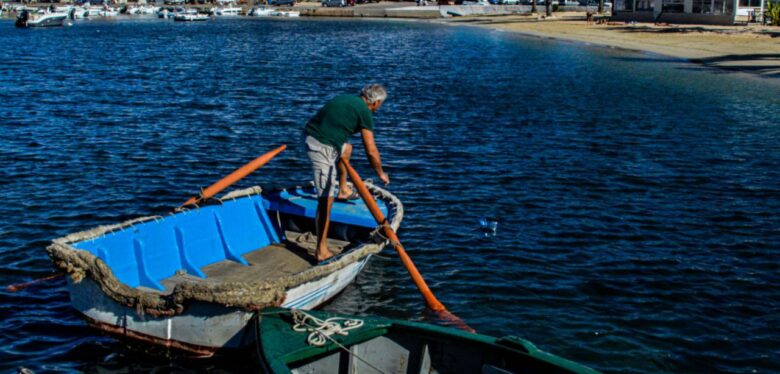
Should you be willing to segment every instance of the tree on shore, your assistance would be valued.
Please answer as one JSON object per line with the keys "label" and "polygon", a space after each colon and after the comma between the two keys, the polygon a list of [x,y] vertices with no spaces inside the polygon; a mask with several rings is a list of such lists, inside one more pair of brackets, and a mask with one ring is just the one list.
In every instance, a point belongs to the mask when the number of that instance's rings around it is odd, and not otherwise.
{"label": "tree on shore", "polygon": [[600,14],[602,14],[604,11],[604,0],[599,0],[598,4],[598,8],[597,12]]}
{"label": "tree on shore", "polygon": [[531,0],[532,8],[531,12],[533,13],[537,13],[537,9],[536,2],[538,0]]}
{"label": "tree on shore", "polygon": [[767,8],[766,15],[771,18],[770,24],[774,26],[780,26],[780,1],[769,1],[767,4]]}
{"label": "tree on shore", "polygon": [[545,9],[546,15],[547,17],[551,16],[551,0],[545,0]]}

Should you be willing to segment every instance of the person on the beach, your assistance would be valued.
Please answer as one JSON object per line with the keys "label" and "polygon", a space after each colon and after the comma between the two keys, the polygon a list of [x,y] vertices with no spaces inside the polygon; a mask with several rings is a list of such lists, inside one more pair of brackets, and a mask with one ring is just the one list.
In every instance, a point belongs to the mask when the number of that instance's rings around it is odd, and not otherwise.
{"label": "person on the beach", "polygon": [[334,256],[327,246],[327,237],[337,173],[339,182],[337,200],[353,200],[359,198],[358,193],[348,186],[346,168],[338,162],[340,157],[349,160],[353,147],[347,142],[350,135],[360,132],[369,162],[376,172],[380,180],[386,184],[390,182],[388,174],[383,171],[380,154],[374,142],[374,126],[372,114],[383,104],[387,95],[385,88],[378,84],[369,84],[360,91],[360,96],[340,95],[327,102],[307,123],[304,130],[305,144],[309,158],[313,166],[314,180],[318,196],[318,201],[316,221],[317,247],[315,256],[318,263]]}

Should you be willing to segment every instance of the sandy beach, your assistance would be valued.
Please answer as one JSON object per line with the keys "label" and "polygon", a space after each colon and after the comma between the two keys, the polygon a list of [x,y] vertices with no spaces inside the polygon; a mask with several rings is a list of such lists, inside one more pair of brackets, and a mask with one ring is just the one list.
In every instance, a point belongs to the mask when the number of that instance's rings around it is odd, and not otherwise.
{"label": "sandy beach", "polygon": [[561,39],[655,53],[667,56],[689,60],[706,66],[748,72],[764,76],[780,77],[780,27],[741,26],[673,25],[664,26],[649,24],[603,25],[587,25],[582,14],[582,20],[572,20],[577,14],[556,14],[557,19],[540,20],[535,16],[519,16],[463,17],[446,20],[449,24],[470,25],[514,32],[540,37]]}

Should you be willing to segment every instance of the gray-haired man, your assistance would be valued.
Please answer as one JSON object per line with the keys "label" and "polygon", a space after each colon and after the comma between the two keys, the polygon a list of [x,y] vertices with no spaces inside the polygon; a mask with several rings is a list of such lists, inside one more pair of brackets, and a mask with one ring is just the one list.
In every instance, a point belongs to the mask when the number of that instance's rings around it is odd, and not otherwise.
{"label": "gray-haired man", "polygon": [[387,94],[385,88],[378,84],[369,84],[362,89],[359,96],[345,95],[337,96],[324,105],[308,122],[305,128],[305,142],[308,154],[313,166],[314,181],[318,194],[318,201],[316,227],[318,241],[316,259],[319,263],[334,255],[327,247],[327,235],[329,227],[331,209],[334,199],[335,182],[338,174],[338,199],[358,199],[358,194],[347,186],[347,174],[344,166],[339,163],[339,156],[349,160],[353,148],[347,141],[350,135],[360,132],[369,162],[376,172],[380,180],[386,184],[390,182],[388,175],[383,171],[380,154],[375,144],[373,131],[374,127],[372,113],[376,112],[386,99]]}

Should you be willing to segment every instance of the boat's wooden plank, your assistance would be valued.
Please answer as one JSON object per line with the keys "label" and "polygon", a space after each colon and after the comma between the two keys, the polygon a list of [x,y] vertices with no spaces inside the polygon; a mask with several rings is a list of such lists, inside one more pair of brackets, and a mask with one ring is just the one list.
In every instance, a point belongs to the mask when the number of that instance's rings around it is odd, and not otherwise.
{"label": "boat's wooden plank", "polygon": [[[177,284],[184,282],[220,283],[225,282],[253,282],[288,276],[305,270],[315,265],[314,252],[316,245],[316,236],[309,233],[288,232],[286,234],[288,240],[283,243],[275,243],[247,253],[242,256],[251,265],[247,266],[230,260],[225,260],[200,268],[208,278],[204,279],[188,274],[178,274],[160,281],[166,290],[162,293],[170,293]],[[338,255],[350,243],[336,240],[328,239],[329,248]],[[146,291],[153,291],[146,287]]]}
{"label": "boat's wooden plank", "polygon": [[[315,257],[316,247],[316,235],[309,232],[303,233],[287,231],[285,233],[286,238],[285,245],[293,251],[297,251],[304,252],[313,259]],[[328,239],[328,248],[336,255],[340,254],[343,250],[349,246],[349,242],[332,239]]]}
{"label": "boat's wooden plank", "polygon": [[215,281],[228,282],[254,282],[266,279],[271,279],[291,275],[304,270],[312,266],[310,260],[280,244],[274,244],[248,253],[243,256],[251,266],[247,266],[231,261],[221,261],[202,268],[207,277]]}

